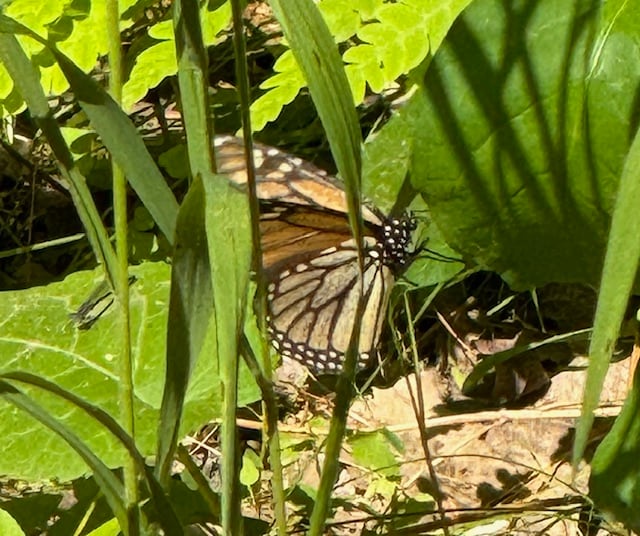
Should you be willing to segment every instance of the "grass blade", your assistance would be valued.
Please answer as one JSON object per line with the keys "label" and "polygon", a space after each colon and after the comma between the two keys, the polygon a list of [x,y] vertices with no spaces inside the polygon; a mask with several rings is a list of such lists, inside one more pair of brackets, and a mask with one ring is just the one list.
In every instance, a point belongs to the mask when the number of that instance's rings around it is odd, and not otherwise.
{"label": "grass blade", "polygon": [[637,208],[640,204],[640,130],[638,130],[631,145],[623,169],[613,215],[595,317],[593,332],[589,352],[590,357],[585,386],[581,419],[577,424],[573,455],[573,463],[575,468],[583,455],[594,418],[594,411],[598,405],[604,380],[635,279],[640,258],[640,213]]}
{"label": "grass blade", "polygon": [[[335,162],[345,183],[351,228],[356,243],[362,245],[361,191],[361,149],[362,141],[352,95],[337,47],[318,9],[311,0],[274,0],[271,4],[289,42],[292,51],[305,77],[313,100],[326,132]],[[326,448],[326,455],[317,497],[311,518],[309,534],[318,536],[323,533],[330,506],[330,499],[339,469],[338,459],[346,428],[346,419],[350,402],[353,396],[353,383],[358,355],[359,323],[355,322],[348,350],[345,355],[344,370],[338,380],[336,401]],[[364,307],[362,292],[356,311],[356,317],[361,318]],[[360,268],[361,275],[363,265],[362,250],[360,246],[359,251]]]}
{"label": "grass blade", "polygon": [[158,445],[156,475],[163,486],[167,486],[178,437],[182,410],[189,379],[199,355],[213,314],[213,300],[209,254],[206,244],[204,191],[201,180],[196,180],[191,186],[179,210],[176,231],[176,242],[172,266],[167,337],[166,373],[158,435]]}
{"label": "grass blade", "polygon": [[206,212],[207,244],[211,261],[211,275],[217,339],[217,357],[219,361],[224,403],[221,442],[223,455],[222,472],[222,500],[223,528],[226,534],[237,534],[241,529],[239,468],[237,429],[236,422],[239,355],[238,342],[243,332],[251,262],[250,222],[246,197],[230,185],[227,180],[217,176],[210,176],[204,182]]}
{"label": "grass blade", "polygon": [[15,406],[24,411],[61,437],[80,455],[87,465],[91,469],[98,484],[114,514],[117,518],[121,528],[125,534],[138,534],[137,527],[130,526],[127,510],[124,501],[124,488],[121,482],[101,460],[95,456],[91,450],[72,432],[53,417],[26,395],[5,381],[0,381],[0,395]]}
{"label": "grass blade", "polygon": [[160,486],[148,467],[146,467],[144,458],[137,448],[134,441],[113,417],[100,408],[88,402],[75,394],[60,387],[56,384],[36,375],[18,371],[1,374],[0,377],[34,386],[68,401],[84,411],[91,417],[102,424],[108,431],[116,437],[127,450],[137,467],[138,473],[144,478],[152,497],[158,516],[159,522],[168,534],[182,534],[182,529],[177,517]]}
{"label": "grass blade", "polygon": [[209,173],[213,168],[214,151],[211,141],[212,130],[212,121],[208,106],[207,77],[207,55],[203,42],[198,2],[193,0],[179,0],[173,3],[173,17],[180,93],[181,111],[187,137],[189,161],[192,177]]}

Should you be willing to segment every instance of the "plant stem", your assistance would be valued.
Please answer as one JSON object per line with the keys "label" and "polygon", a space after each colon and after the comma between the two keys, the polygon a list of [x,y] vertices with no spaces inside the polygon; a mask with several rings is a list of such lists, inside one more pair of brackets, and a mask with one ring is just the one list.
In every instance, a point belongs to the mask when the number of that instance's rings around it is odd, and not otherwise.
{"label": "plant stem", "polygon": [[[113,182],[113,200],[116,241],[117,273],[115,288],[119,310],[120,342],[121,340],[119,371],[121,380],[119,394],[122,426],[135,441],[134,389],[131,347],[128,260],[126,179],[121,168],[112,162]],[[109,87],[111,95],[116,102],[120,103],[122,99],[122,54],[119,27],[119,0],[108,0],[105,5],[106,9],[107,30],[109,38],[109,60],[110,72]],[[139,493],[138,480],[135,463],[131,456],[127,455],[124,465],[124,479],[128,511],[130,518],[130,530],[135,532],[139,531],[138,512]]]}

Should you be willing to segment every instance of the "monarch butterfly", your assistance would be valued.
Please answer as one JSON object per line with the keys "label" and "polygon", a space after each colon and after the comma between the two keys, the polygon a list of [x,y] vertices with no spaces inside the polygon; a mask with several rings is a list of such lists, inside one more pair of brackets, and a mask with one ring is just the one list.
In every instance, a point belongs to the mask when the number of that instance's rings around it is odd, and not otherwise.
{"label": "monarch butterfly", "polygon": [[[263,253],[263,265],[268,283],[268,327],[272,344],[281,355],[300,361],[317,374],[340,373],[354,324],[359,294],[357,248],[348,222],[346,194],[324,170],[272,147],[256,144],[254,151],[257,193],[261,206],[260,230]],[[398,273],[405,265],[410,255],[408,249],[415,223],[411,218],[387,218],[374,208],[364,205],[362,211],[365,232],[364,247],[365,252],[363,286],[366,306],[362,317],[359,344],[359,365],[363,369],[375,354],[378,345],[392,285]],[[238,185],[245,185],[247,180],[242,140],[229,136],[218,136],[214,141],[219,172]]]}

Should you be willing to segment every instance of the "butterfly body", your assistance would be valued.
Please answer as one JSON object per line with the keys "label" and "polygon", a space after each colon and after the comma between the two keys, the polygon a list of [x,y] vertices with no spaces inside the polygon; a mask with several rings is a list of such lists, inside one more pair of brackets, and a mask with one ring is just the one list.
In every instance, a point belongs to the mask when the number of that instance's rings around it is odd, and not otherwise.
{"label": "butterfly body", "polygon": [[[391,289],[397,275],[406,265],[414,222],[409,218],[387,219],[375,209],[362,205],[364,231],[364,265],[362,285],[359,280],[358,251],[349,226],[346,194],[326,172],[307,162],[270,147],[256,145],[254,152],[257,194],[261,204],[261,218],[260,227],[265,275],[268,282],[269,330],[273,345],[280,354],[298,360],[319,374],[340,372],[356,318],[356,311],[361,289],[364,293],[365,311],[360,319],[359,362],[362,367],[376,354]],[[215,140],[218,171],[242,187],[247,181],[244,163],[244,149],[239,139],[223,135]]]}

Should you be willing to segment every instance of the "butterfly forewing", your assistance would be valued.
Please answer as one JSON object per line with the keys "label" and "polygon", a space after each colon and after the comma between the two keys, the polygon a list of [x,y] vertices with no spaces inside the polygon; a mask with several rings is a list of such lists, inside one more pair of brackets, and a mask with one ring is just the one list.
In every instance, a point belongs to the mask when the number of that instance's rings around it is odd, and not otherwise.
{"label": "butterfly forewing", "polygon": [[332,213],[323,214],[317,210],[298,206],[296,210],[286,209],[276,211],[268,205],[264,209],[273,211],[263,213],[260,226],[262,236],[263,258],[263,266],[269,271],[275,272],[280,270],[282,265],[288,266],[309,260],[319,252],[343,242],[351,238],[350,230],[344,216],[340,217]]}
{"label": "butterfly forewing", "polygon": [[[297,157],[292,156],[277,149],[259,144],[254,144],[254,160],[256,168],[257,190],[258,198],[263,201],[270,201],[298,206],[308,206],[343,214],[349,212],[345,192],[325,171]],[[238,185],[245,185],[247,181],[244,150],[241,140],[230,136],[220,136],[215,138],[216,158],[219,172],[226,175]],[[367,207],[363,207],[362,212],[364,220],[375,225],[383,225],[380,216]]]}

